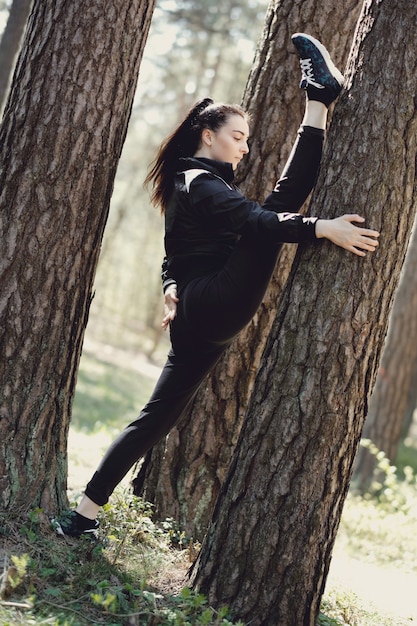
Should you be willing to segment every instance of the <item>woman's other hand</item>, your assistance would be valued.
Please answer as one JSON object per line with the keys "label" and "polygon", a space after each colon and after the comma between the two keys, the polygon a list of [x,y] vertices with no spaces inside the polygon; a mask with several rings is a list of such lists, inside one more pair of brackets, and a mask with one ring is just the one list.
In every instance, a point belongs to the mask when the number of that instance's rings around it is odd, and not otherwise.
{"label": "woman's other hand", "polygon": [[177,287],[175,284],[171,284],[165,292],[164,309],[164,317],[162,321],[162,327],[164,331],[168,328],[169,324],[176,316],[177,308],[177,304],[179,300],[177,296]]}
{"label": "woman's other hand", "polygon": [[364,223],[364,218],[356,214],[346,214],[330,220],[320,219],[316,221],[316,238],[327,238],[333,243],[359,256],[366,256],[366,251],[374,252],[378,244],[379,231],[364,228],[354,225],[354,223]]}

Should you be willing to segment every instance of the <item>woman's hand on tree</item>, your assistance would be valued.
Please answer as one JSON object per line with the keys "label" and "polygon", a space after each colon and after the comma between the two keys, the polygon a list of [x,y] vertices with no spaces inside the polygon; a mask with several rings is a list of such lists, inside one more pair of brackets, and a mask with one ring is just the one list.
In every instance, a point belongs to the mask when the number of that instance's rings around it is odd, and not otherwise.
{"label": "woman's hand on tree", "polygon": [[374,252],[378,244],[379,231],[364,228],[354,225],[354,223],[364,223],[364,218],[356,214],[346,214],[330,220],[320,219],[316,221],[316,238],[327,238],[333,243],[359,256],[366,256],[366,251]]}
{"label": "woman's hand on tree", "polygon": [[177,287],[175,284],[171,284],[165,291],[164,310],[164,317],[162,321],[162,327],[164,331],[168,328],[169,324],[176,316],[177,308],[177,304],[179,300],[177,296]]}

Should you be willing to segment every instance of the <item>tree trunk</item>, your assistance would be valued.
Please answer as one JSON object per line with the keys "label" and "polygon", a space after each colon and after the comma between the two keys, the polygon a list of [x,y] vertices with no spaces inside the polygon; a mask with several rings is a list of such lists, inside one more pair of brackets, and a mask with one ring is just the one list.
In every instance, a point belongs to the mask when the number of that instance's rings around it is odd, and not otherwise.
{"label": "tree trunk", "polygon": [[[415,366],[417,359],[417,231],[414,230],[406,258],[397,294],[395,298],[389,325],[389,330],[374,390],[370,402],[368,414],[364,426],[363,437],[371,440],[378,449],[383,451],[391,462],[395,461],[409,404],[410,392],[414,392],[415,401]],[[361,447],[356,458],[353,477],[356,487],[362,492],[366,491],[372,481],[377,463],[375,457],[368,449]]]}
{"label": "tree trunk", "polygon": [[[201,539],[206,531],[217,495],[224,479],[238,436],[268,333],[296,251],[296,246],[283,246],[276,272],[264,301],[253,321],[238,337],[200,390],[190,409],[165,442],[161,442],[147,457],[137,480],[137,490],[156,505],[156,511],[160,518],[174,517],[191,536]],[[292,54],[291,34],[303,29],[323,39],[331,50],[337,63],[344,67],[360,10],[359,0],[351,0],[338,4],[314,1],[273,0],[269,6],[263,34],[259,43],[254,65],[248,81],[243,104],[251,113],[251,151],[243,163],[238,182],[247,196],[260,201],[271,191],[286,161],[302,117],[304,102],[298,87],[300,73],[297,54]]]}
{"label": "tree trunk", "polygon": [[402,427],[401,438],[405,440],[408,436],[412,427],[414,416],[417,406],[417,357],[413,365],[413,372],[411,376],[411,379],[409,391],[407,398],[407,403],[406,410]]}
{"label": "tree trunk", "polygon": [[379,250],[363,260],[325,242],[300,248],[282,298],[262,360],[240,437],[194,572],[194,586],[204,592],[213,606],[228,605],[239,619],[254,626],[311,626],[315,623],[356,452],[385,337],[391,305],[396,290],[417,205],[415,174],[417,121],[414,98],[414,77],[417,70],[417,49],[407,37],[417,20],[417,5],[404,0],[393,3],[366,1],[348,67],[347,89],[335,111],[311,213],[327,217],[356,211],[366,217],[366,224],[382,232]]}
{"label": "tree trunk", "polygon": [[6,98],[8,87],[23,34],[32,2],[32,0],[13,0],[10,10],[6,26],[0,41],[0,113],[2,109]]}
{"label": "tree trunk", "polygon": [[25,509],[38,505],[48,509],[66,504],[67,436],[71,406],[96,267],[116,170],[128,123],[140,62],[155,3],[142,0],[111,0],[104,9],[101,1],[36,0],[34,4],[0,131],[0,212],[1,216],[0,305],[1,352],[0,369],[0,487],[2,508]]}

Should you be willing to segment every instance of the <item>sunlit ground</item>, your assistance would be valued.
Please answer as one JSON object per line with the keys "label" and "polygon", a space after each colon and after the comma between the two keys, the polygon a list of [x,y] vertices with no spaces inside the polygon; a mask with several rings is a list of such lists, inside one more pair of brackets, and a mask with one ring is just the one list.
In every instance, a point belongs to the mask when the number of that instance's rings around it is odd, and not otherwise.
{"label": "sunlit ground", "polygon": [[77,499],[85,487],[86,483],[93,473],[98,465],[102,456],[112,440],[111,435],[105,431],[101,431],[92,435],[74,429],[70,429],[68,447],[69,445],[69,473],[68,486],[71,499]]}

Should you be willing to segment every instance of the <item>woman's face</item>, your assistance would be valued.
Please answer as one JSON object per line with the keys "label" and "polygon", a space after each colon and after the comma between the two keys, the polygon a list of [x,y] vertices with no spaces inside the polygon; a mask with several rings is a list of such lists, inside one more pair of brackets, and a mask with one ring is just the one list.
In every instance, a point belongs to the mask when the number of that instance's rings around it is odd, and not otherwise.
{"label": "woman's face", "polygon": [[202,151],[205,153],[200,155],[217,160],[231,163],[234,170],[245,154],[249,152],[248,142],[249,134],[249,128],[248,124],[244,118],[238,114],[229,117],[226,123],[216,131],[205,129],[202,133]]}

